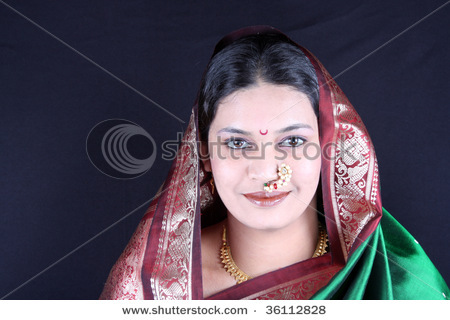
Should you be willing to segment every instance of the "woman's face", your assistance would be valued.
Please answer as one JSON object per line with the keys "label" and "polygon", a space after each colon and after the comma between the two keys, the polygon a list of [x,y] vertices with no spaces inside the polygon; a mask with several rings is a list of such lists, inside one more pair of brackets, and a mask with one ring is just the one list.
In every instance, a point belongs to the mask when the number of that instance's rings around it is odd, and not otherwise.
{"label": "woman's face", "polygon": [[[316,192],[320,176],[321,160],[317,119],[310,102],[306,95],[289,86],[274,85],[261,82],[255,86],[237,91],[221,100],[214,119],[210,126],[208,147],[211,161],[205,165],[212,170],[217,190],[229,213],[237,220],[248,227],[258,229],[279,229],[301,220],[303,214],[312,202]],[[292,177],[288,184],[270,193],[263,191],[264,183],[278,179],[277,168],[284,163],[292,168]]]}

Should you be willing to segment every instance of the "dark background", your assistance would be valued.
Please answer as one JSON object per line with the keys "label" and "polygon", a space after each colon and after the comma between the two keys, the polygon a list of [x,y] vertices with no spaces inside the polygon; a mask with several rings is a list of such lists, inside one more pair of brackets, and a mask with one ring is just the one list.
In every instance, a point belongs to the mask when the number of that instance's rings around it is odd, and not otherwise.
{"label": "dark background", "polygon": [[[187,127],[183,124],[0,2],[0,185],[0,296],[9,299],[97,299],[110,269],[124,248],[156,190],[164,180],[170,165],[158,154],[155,164],[147,173],[135,179],[121,180],[104,175],[93,166],[86,153],[86,139],[91,129],[101,121],[112,118],[127,119],[143,127],[155,140],[157,147]],[[217,3],[210,1],[89,1],[85,0],[47,1],[8,1],[9,5],[90,59],[183,120],[188,121],[201,76],[215,43],[228,32],[248,25],[267,24],[275,26],[315,54],[334,77],[442,5],[446,1],[256,1],[250,2],[230,1]],[[448,150],[450,85],[449,74],[450,5],[447,5],[340,76],[336,80],[363,118],[376,147],[380,167],[383,205],[418,239],[448,283],[450,279],[449,190]],[[125,219],[106,229],[131,212]]]}

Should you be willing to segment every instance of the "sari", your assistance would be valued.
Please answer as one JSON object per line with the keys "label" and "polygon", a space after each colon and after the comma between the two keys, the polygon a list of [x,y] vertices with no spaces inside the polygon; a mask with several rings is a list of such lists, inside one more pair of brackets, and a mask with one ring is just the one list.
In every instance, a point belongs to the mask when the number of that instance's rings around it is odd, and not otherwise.
{"label": "sari", "polygon": [[[360,117],[337,84],[315,56],[286,37],[287,41],[299,47],[310,61],[315,69],[319,85],[319,120],[320,140],[322,148],[321,193],[326,227],[329,239],[329,250],[325,255],[305,260],[275,271],[254,278],[213,295],[206,299],[448,299],[450,292],[444,280],[415,239],[382,207],[377,160],[373,144]],[[215,222],[220,222],[220,215],[214,216],[221,204],[220,198],[213,196],[207,173],[204,169],[199,156],[199,133],[197,107],[195,104],[176,157],[164,183],[153,200],[124,251],[112,269],[100,298],[105,299],[203,299],[201,247],[202,212]],[[213,56],[227,45],[244,36],[255,34],[283,34],[271,27],[257,26],[238,30],[225,37],[217,44]]]}

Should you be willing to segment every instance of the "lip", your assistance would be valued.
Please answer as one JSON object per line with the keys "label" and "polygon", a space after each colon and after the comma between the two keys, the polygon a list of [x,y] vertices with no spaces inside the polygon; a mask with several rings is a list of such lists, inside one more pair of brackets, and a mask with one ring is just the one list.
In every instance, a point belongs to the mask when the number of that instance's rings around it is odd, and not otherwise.
{"label": "lip", "polygon": [[275,206],[283,202],[290,192],[283,192],[275,191],[270,193],[266,192],[262,192],[248,193],[243,195],[252,203],[258,206],[263,207],[270,207]]}

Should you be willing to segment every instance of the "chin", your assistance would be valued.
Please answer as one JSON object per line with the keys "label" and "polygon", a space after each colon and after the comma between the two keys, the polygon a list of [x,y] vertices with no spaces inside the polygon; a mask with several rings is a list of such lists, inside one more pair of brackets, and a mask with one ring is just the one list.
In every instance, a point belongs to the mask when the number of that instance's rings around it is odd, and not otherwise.
{"label": "chin", "polygon": [[[279,207],[275,208],[261,208],[241,209],[240,213],[241,212],[246,212],[245,216],[233,215],[234,218],[242,224],[251,229],[273,231],[279,230],[287,228],[293,224],[301,219],[306,208],[300,208],[295,212],[287,213],[290,206],[287,203],[286,206]],[[303,212],[300,214],[297,212]]]}

